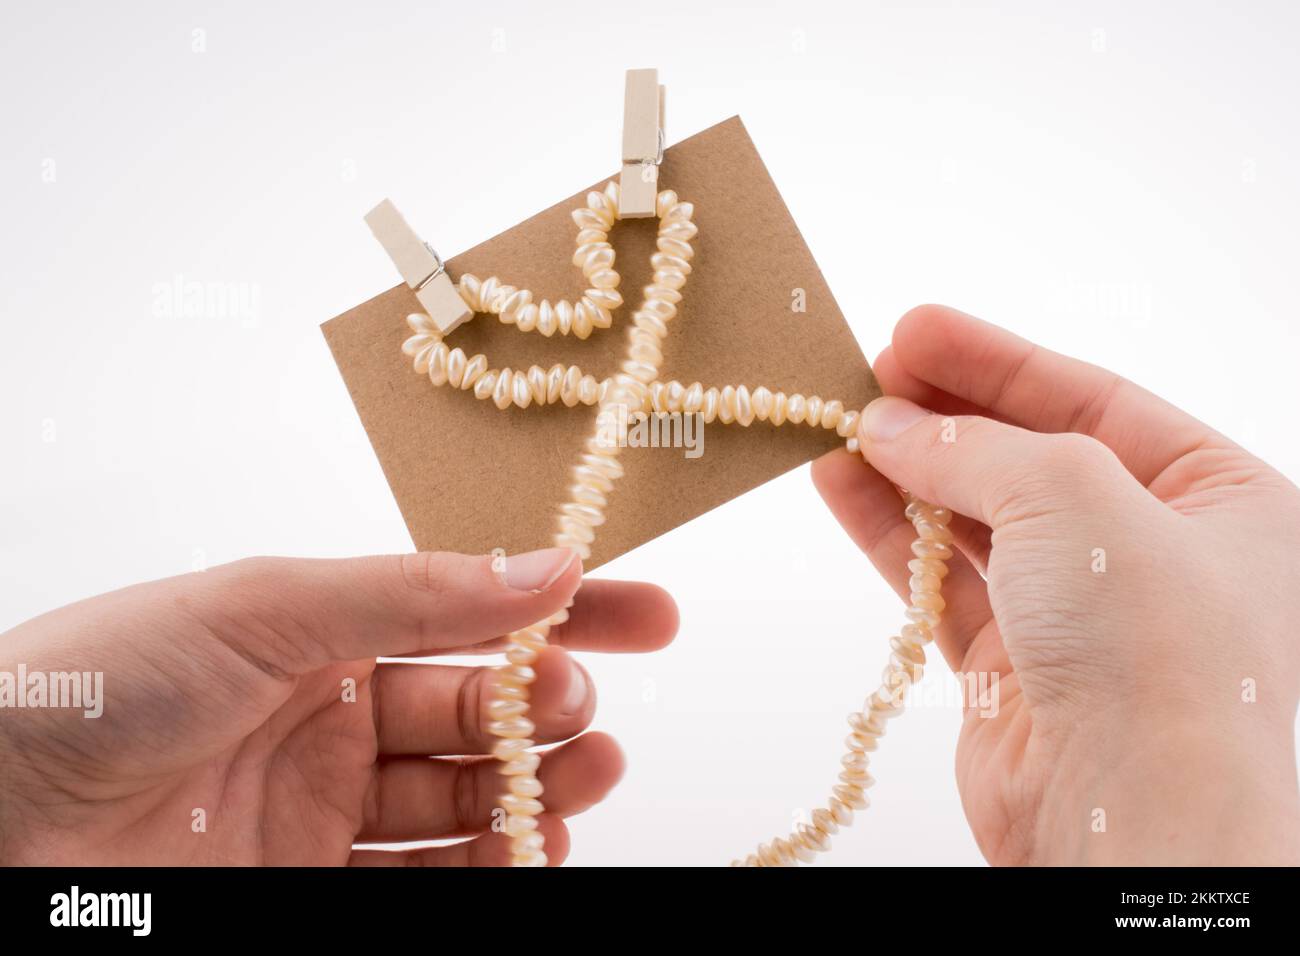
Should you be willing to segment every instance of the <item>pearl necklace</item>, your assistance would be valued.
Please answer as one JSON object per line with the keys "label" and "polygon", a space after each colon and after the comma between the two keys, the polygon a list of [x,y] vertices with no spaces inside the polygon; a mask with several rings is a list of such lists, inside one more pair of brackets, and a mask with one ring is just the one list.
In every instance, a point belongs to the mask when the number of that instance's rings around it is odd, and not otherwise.
{"label": "pearl necklace", "polygon": [[[750,426],[755,420],[833,429],[855,453],[858,411],[846,411],[840,401],[746,385],[717,387],[658,380],[662,344],[691,270],[694,206],[668,189],[657,194],[658,236],[651,283],[643,289],[643,304],[633,315],[627,355],[616,374],[599,381],[575,365],[519,370],[489,368],[486,356],[447,347],[430,317],[421,313],[407,317],[414,334],[402,344],[417,373],[426,374],[434,385],[464,389],[502,409],[557,403],[598,407],[598,426],[576,464],[570,500],[561,506],[555,544],[588,556],[615,481],[623,474],[618,445],[600,425],[628,412],[701,414],[704,421]],[[907,689],[921,679],[927,645],[946,605],[939,591],[952,553],[951,513],[904,493],[906,515],[919,535],[912,546],[909,621],[889,642],[892,651],[879,688],[848,719],[850,729],[839,775],[829,800],[791,833],[765,844],[732,866],[784,866],[810,861],[829,848],[831,837],[869,803],[865,792],[874,782],[867,767],[889,720],[902,712]],[[461,276],[457,289],[473,312],[494,314],[525,332],[586,338],[596,329],[608,328],[623,301],[608,232],[619,218],[619,186],[613,181],[602,191],[592,191],[572,216],[579,230],[573,261],[591,284],[578,302],[534,302],[532,293],[492,277]],[[544,811],[529,709],[529,689],[536,677],[532,665],[546,645],[550,628],[567,620],[567,609],[507,636],[506,664],[496,669],[494,688],[487,705],[488,732],[499,740],[493,748],[506,789],[499,799],[515,866],[545,866],[547,859],[536,817]]]}

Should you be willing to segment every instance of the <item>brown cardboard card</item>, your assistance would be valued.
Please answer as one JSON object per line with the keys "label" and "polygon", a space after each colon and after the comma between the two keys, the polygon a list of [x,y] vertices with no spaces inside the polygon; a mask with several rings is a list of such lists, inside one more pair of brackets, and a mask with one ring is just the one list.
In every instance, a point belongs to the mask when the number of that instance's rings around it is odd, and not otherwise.
{"label": "brown cardboard card", "polygon": [[[581,405],[497,409],[491,400],[476,400],[471,392],[433,386],[399,349],[410,333],[404,317],[421,310],[413,292],[403,283],[323,324],[324,333],[417,548],[484,554],[501,547],[511,554],[550,545],[560,504],[569,499],[570,471],[595,425],[595,409]],[[839,399],[850,409],[863,407],[880,393],[869,367],[739,117],[733,117],[666,150],[659,182],[696,206],[693,268],[663,347],[662,379],[716,386],[744,384]],[[701,455],[679,447],[627,447],[620,455],[627,474],[617,482],[586,567],[594,568],[843,443],[831,429],[755,422],[748,428],[714,422],[704,427]],[[447,344],[486,355],[491,369],[576,363],[599,380],[615,372],[626,348],[626,329],[650,275],[658,220],[622,220],[610,233],[626,303],[613,313],[614,328],[595,330],[588,340],[521,332],[484,314],[448,335]],[[586,284],[571,260],[576,229],[570,215],[603,180],[447,262],[453,280],[468,272],[533,290],[535,298],[577,300]]]}

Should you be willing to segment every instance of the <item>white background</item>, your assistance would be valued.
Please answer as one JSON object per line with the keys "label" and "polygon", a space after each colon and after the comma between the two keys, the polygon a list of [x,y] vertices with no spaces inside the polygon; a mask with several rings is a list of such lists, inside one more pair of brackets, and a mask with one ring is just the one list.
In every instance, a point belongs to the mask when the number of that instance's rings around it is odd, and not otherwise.
{"label": "white background", "polygon": [[[0,353],[0,629],[82,596],[255,553],[327,556],[409,550],[409,539],[317,325],[396,281],[360,216],[387,194],[449,255],[489,237],[616,167],[625,68],[656,65],[669,89],[669,142],[740,113],[869,356],[887,344],[894,319],[919,301],[943,301],[1136,379],[1296,476],[1297,327],[1293,287],[1300,250],[1294,41],[1300,21],[1294,4],[982,3],[462,3],[5,5],[0,13],[0,295],[5,333]],[[654,580],[677,595],[684,619],[677,644],[652,658],[584,656],[602,692],[596,727],[616,733],[629,754],[629,774],[604,806],[573,821],[573,863],[719,863],[786,828],[832,781],[847,713],[875,683],[902,607],[828,517],[802,468],[607,566],[600,574]],[[951,770],[959,710],[934,701],[895,723],[875,762],[875,803],[827,862],[980,864],[961,812]],[[179,278],[237,292],[244,307],[190,316],[158,290]],[[938,665],[925,678],[933,698],[954,682]]]}

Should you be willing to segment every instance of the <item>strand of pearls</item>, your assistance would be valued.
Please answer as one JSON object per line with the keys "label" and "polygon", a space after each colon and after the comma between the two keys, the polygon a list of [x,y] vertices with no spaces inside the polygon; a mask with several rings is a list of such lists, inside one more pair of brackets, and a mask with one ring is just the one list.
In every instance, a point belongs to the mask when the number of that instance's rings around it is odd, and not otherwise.
{"label": "strand of pearls", "polygon": [[905,611],[908,622],[890,641],[891,653],[880,687],[867,698],[862,709],[847,716],[851,732],[845,740],[846,751],[841,760],[842,768],[827,804],[812,811],[810,821],[801,823],[791,834],[760,845],[752,855],[732,862],[732,866],[786,866],[813,862],[816,854],[829,851],[831,837],[852,822],[855,811],[867,809],[869,801],[865,791],[876,782],[868,770],[870,753],[875,751],[889,721],[903,713],[906,691],[921,679],[925,660],[924,646],[931,642],[945,604],[940,592],[942,579],[948,572],[946,562],[952,555],[952,534],[947,526],[952,513],[924,502],[905,492],[906,512],[918,535],[912,546],[910,607]]}
{"label": "strand of pearls", "polygon": [[[717,387],[658,380],[663,342],[691,268],[694,207],[666,189],[657,196],[656,210],[660,221],[652,282],[643,289],[643,304],[632,316],[627,352],[618,373],[599,381],[573,364],[523,370],[489,369],[486,357],[447,347],[427,315],[408,316],[413,335],[402,344],[417,373],[428,375],[432,383],[470,391],[482,401],[490,397],[498,408],[553,404],[597,406],[597,425],[574,469],[569,501],[561,506],[555,544],[588,557],[615,482],[624,473],[618,446],[602,423],[628,412],[701,414],[705,422],[801,424],[835,430],[855,452],[858,411],[846,411],[840,401],[746,385]],[[945,607],[940,591],[951,551],[950,513],[905,493],[906,513],[916,530],[908,623],[890,642],[892,652],[881,683],[861,710],[850,715],[843,767],[829,801],[791,834],[761,845],[736,866],[778,866],[810,861],[829,848],[830,837],[869,804],[865,792],[874,782],[867,765],[889,720],[902,712],[907,689],[921,679],[927,645]],[[547,644],[550,628],[568,619],[565,610],[507,636],[506,664],[498,668],[488,705],[488,733],[497,738],[493,753],[507,787],[500,799],[514,866],[545,866],[547,859],[537,819],[544,809],[529,703],[535,661]],[[572,213],[579,230],[574,261],[592,285],[578,302],[534,303],[532,293],[490,277],[462,276],[457,289],[474,312],[491,313],[525,331],[588,337],[594,329],[611,327],[612,312],[623,304],[608,231],[618,217],[618,184],[611,182],[603,192],[589,192],[586,205]]]}
{"label": "strand of pearls", "polygon": [[[607,234],[618,219],[619,184],[611,181],[603,191],[591,191],[586,198],[586,205],[571,213],[578,230],[572,263],[581,269],[590,286],[577,302],[541,300],[535,303],[532,291],[507,284],[495,276],[482,280],[472,275],[464,275],[457,286],[463,299],[475,312],[497,314],[502,323],[515,325],[523,332],[537,331],[545,336],[574,334],[579,339],[587,339],[594,329],[611,327],[611,314],[624,303],[618,288],[622,279],[614,266],[616,254]],[[694,253],[688,241],[696,235],[697,227],[690,221],[694,206],[678,201],[675,193],[669,190],[659,193],[655,207],[660,221],[656,252],[651,259],[654,276],[641,312],[667,320],[675,311],[670,307],[681,299],[679,291],[691,269],[689,261]]]}
{"label": "strand of pearls", "polygon": [[[587,441],[574,472],[569,501],[561,506],[555,546],[572,548],[588,558],[596,527],[604,522],[604,509],[615,481],[625,472],[618,458],[620,446],[599,423],[623,409],[642,409],[649,399],[649,384],[658,378],[658,366],[662,359],[660,343],[667,332],[666,322],[676,315],[675,303],[656,297],[669,278],[677,302],[690,267],[683,258],[680,265],[656,262],[655,283],[645,289],[645,303],[635,317],[648,313],[645,305],[662,301],[655,323],[636,324],[630,329],[627,356],[598,396],[599,408],[596,431]],[[534,725],[527,717],[528,687],[536,677],[531,666],[543,647],[549,626],[567,617],[567,611],[540,624],[514,632],[507,637],[507,665],[498,671],[498,687],[507,689],[504,697],[498,689],[489,703],[489,733],[500,738],[493,751],[507,780],[507,791],[500,800],[506,814],[505,829],[510,839],[513,866],[544,866],[547,860],[535,817],[545,810],[539,798],[543,789],[536,777],[537,760],[528,752]],[[661,240],[680,223],[690,224],[693,206],[678,202],[675,194],[666,190],[658,195]],[[611,217],[617,209],[617,184],[611,183],[604,194],[591,193],[588,203],[602,194]],[[686,246],[687,259],[694,253]]]}
{"label": "strand of pearls", "polygon": [[[615,380],[611,376],[599,381],[576,365],[556,364],[547,369],[534,365],[527,370],[489,368],[485,355],[467,356],[462,349],[448,347],[425,314],[408,315],[408,322],[414,334],[403,343],[403,352],[412,357],[415,372],[428,375],[432,384],[470,391],[481,400],[491,399],[501,409],[562,404],[568,407],[601,404]],[[676,380],[652,381],[639,412],[702,414],[704,422],[737,423],[746,428],[756,421],[768,421],[778,426],[787,422],[835,430],[839,436],[849,438],[855,433],[858,412],[845,409],[842,402],[757,386],[752,389],[745,385],[706,387],[698,381],[688,385]],[[658,338],[667,333],[663,331],[649,330]]]}

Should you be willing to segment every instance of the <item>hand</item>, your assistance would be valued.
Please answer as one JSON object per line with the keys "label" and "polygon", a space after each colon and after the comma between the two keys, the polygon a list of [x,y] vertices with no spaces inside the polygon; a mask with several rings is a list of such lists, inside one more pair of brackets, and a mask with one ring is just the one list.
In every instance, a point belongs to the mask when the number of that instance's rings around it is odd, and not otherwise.
{"label": "hand", "polygon": [[894,484],[953,511],[957,547],[943,588],[947,607],[935,640],[953,670],[997,677],[997,716],[984,716],[968,697],[957,753],[957,777],[965,811],[982,852],[993,863],[1255,864],[1300,862],[1300,802],[1297,798],[1294,723],[1300,690],[1299,589],[1300,492],[1276,471],[1204,425],[1112,373],[1041,349],[989,324],[948,309],[927,305],[905,315],[874,369],[885,393],[863,415],[858,433],[864,456],[877,473],[841,450],[818,461],[813,476],[831,510],[906,601],[912,533]]}
{"label": "hand", "polygon": [[[509,860],[509,838],[489,828],[501,784],[492,757],[482,708],[491,668],[377,662],[374,657],[488,652],[502,647],[500,636],[558,612],[576,599],[567,622],[552,629],[552,643],[582,650],[629,651],[657,649],[673,638],[676,609],[665,592],[650,585],[592,580],[579,593],[582,565],[571,550],[551,549],[509,558],[500,577],[488,557],[430,554],[336,560],[252,559],[93,598],[26,622],[0,638],[0,672],[103,672],[102,716],[87,718],[81,709],[0,709],[0,864],[498,865]],[[548,811],[540,820],[552,866],[567,855],[568,837],[562,819],[603,799],[622,773],[622,754],[611,738],[592,732],[546,752],[539,771]],[[540,742],[567,740],[589,725],[596,701],[589,676],[557,645],[538,658],[530,708]],[[353,850],[354,842],[429,840],[470,837],[443,847],[396,852]]]}

